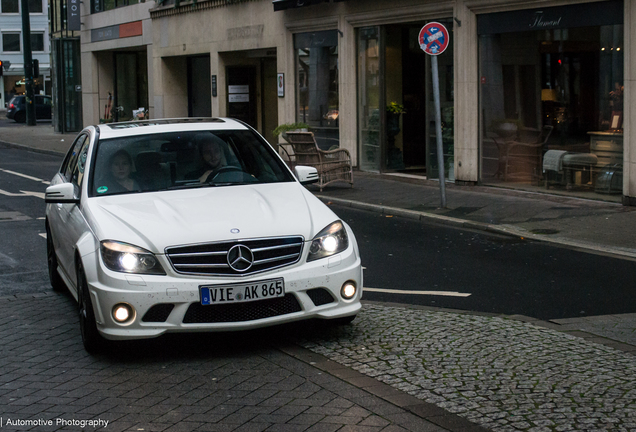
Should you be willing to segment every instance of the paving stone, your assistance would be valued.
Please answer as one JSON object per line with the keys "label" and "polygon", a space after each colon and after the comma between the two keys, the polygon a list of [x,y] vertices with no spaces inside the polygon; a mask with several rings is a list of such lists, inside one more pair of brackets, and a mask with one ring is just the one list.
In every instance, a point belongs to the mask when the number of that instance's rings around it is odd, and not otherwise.
{"label": "paving stone", "polygon": [[[620,399],[636,387],[636,364],[634,355],[597,343],[595,339],[584,339],[533,324],[499,317],[453,313],[436,310],[423,310],[367,304],[352,325],[302,339],[299,343],[306,348],[420,399],[497,431],[564,427],[551,416],[557,408],[575,414],[577,422],[573,427],[598,428],[602,430],[628,430],[628,412]],[[528,417],[528,421],[503,421],[510,417]],[[377,413],[373,408],[362,405],[355,396],[349,400]],[[630,393],[630,404],[636,398]],[[456,427],[446,421],[446,427]]]}

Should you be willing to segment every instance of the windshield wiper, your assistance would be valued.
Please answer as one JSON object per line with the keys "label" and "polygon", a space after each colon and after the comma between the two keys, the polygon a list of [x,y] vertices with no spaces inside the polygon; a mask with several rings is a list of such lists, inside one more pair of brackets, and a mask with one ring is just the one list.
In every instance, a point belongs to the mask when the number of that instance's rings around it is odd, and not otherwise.
{"label": "windshield wiper", "polygon": [[227,186],[242,185],[255,184],[258,182],[219,182],[215,183],[209,183],[210,185],[215,186]]}
{"label": "windshield wiper", "polygon": [[171,186],[170,186],[166,189],[168,190],[189,189],[190,188],[213,187],[217,186],[215,185],[217,184],[207,183],[201,183],[197,181],[197,182],[188,183],[182,184],[178,184]]}

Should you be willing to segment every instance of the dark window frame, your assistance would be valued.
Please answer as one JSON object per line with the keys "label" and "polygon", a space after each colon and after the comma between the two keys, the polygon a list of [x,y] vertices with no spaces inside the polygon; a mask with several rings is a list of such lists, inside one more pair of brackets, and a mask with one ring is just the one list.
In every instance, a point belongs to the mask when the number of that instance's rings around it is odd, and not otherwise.
{"label": "dark window frame", "polygon": [[[7,33],[2,33],[2,51],[6,53],[21,53],[22,51],[21,38],[21,33],[20,32],[5,32]],[[6,40],[7,36],[17,36],[17,39],[18,49],[16,50],[7,49],[7,44]]]}
{"label": "dark window frame", "polygon": [[[20,12],[20,4],[19,0],[2,0],[0,3],[0,13],[14,13],[19,14]],[[15,3],[15,11],[11,10],[12,11],[5,11],[5,4],[11,3]]]}

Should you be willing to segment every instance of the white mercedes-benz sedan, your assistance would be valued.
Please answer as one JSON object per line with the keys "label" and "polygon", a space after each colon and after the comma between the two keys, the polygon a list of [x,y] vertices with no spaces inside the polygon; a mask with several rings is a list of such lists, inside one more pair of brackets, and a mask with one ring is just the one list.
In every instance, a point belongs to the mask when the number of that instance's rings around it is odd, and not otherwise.
{"label": "white mercedes-benz sedan", "polygon": [[85,128],[74,141],[59,170],[46,190],[46,224],[49,277],[54,290],[69,289],[78,302],[80,328],[84,345],[88,352],[100,350],[105,339],[116,340],[156,337],[169,332],[224,331],[248,329],[308,319],[322,319],[341,324],[350,322],[361,309],[362,271],[358,248],[352,229],[302,185],[318,180],[317,169],[297,165],[292,172],[271,146],[253,128],[231,118],[210,119],[172,119],[98,125]]}

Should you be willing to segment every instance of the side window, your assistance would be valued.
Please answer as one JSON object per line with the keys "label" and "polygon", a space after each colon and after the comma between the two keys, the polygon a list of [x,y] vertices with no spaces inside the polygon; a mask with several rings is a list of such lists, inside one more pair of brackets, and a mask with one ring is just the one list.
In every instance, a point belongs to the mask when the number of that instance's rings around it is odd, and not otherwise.
{"label": "side window", "polygon": [[76,168],[78,156],[83,144],[87,137],[84,133],[78,137],[69,151],[67,155],[64,163],[62,167],[61,172],[67,181],[71,181],[72,177],[73,171]]}
{"label": "side window", "polygon": [[72,171],[71,181],[77,188],[78,193],[80,185],[81,186],[84,176],[87,158],[87,154],[90,141],[85,135],[85,138],[81,147],[78,155],[76,164]]}

